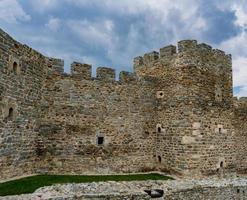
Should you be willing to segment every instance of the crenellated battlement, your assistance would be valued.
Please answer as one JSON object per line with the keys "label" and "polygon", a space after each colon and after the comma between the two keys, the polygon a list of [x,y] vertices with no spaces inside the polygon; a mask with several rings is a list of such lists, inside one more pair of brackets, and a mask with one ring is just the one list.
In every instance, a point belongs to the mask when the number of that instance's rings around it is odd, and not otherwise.
{"label": "crenellated battlement", "polygon": [[[90,64],[82,63],[74,61],[71,65],[70,72],[70,74],[65,74],[63,73],[64,65],[64,61],[61,59],[56,58],[52,58],[48,57],[50,58],[46,58],[46,64],[50,75],[54,74],[57,75],[64,75],[64,76],[79,80],[95,80],[109,82],[117,81],[116,78],[116,73],[115,69],[108,67],[98,67],[96,70],[96,77],[92,77],[92,65]],[[124,83],[131,83],[134,81],[136,81],[136,77],[133,73],[125,71],[121,71],[119,74],[118,78],[119,82]]]}
{"label": "crenellated battlement", "polygon": [[[153,67],[154,63],[166,61],[168,65],[177,66],[195,66],[199,68],[204,68],[204,70],[214,70],[217,72],[221,70],[230,71],[232,63],[230,54],[226,54],[224,51],[217,49],[213,49],[211,46],[204,43],[198,44],[196,40],[182,40],[177,43],[177,47],[173,45],[169,45],[162,48],[160,48],[159,52],[153,51],[149,53],[144,54],[144,56],[139,56],[135,58],[133,62],[134,64],[134,70],[135,72],[144,67]],[[224,67],[224,69],[220,68]]]}
{"label": "crenellated battlement", "polygon": [[[88,64],[84,64],[76,62],[73,62],[71,65],[71,77],[74,78],[81,80],[95,80],[99,81],[112,82],[116,81],[116,73],[115,69],[107,67],[98,67],[96,70],[96,80],[92,75],[92,65]],[[120,83],[131,83],[136,80],[136,78],[134,74],[130,72],[125,71],[121,71],[119,74],[118,78]]]}

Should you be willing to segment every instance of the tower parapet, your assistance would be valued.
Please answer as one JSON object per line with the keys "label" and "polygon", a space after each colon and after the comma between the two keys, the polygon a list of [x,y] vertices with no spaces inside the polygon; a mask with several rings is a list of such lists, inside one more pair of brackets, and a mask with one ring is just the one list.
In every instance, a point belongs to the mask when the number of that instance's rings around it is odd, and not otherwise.
{"label": "tower parapet", "polygon": [[144,67],[149,67],[154,65],[154,63],[165,61],[169,61],[168,65],[180,67],[179,66],[187,67],[185,66],[194,66],[199,68],[203,68],[205,70],[211,70],[217,73],[221,73],[224,71],[230,72],[231,70],[232,63],[230,54],[226,54],[225,52],[218,49],[213,49],[211,46],[204,43],[198,44],[196,40],[183,40],[178,42],[177,47],[178,51],[176,53],[176,46],[171,45],[161,48],[159,53],[154,51],[150,53],[146,53],[143,57],[141,56],[134,58],[134,71],[136,72]]}

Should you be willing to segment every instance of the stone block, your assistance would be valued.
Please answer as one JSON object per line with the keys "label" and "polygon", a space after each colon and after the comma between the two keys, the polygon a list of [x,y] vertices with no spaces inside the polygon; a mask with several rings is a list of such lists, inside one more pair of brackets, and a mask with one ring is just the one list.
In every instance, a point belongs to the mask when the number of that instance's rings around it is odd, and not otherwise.
{"label": "stone block", "polygon": [[193,136],[197,136],[200,135],[201,131],[199,130],[193,130],[192,133]]}
{"label": "stone block", "polygon": [[196,141],[195,137],[187,136],[183,136],[182,139],[181,144],[191,144],[196,143]]}
{"label": "stone block", "polygon": [[194,122],[193,125],[193,129],[199,129],[201,127],[201,123],[197,122]]}

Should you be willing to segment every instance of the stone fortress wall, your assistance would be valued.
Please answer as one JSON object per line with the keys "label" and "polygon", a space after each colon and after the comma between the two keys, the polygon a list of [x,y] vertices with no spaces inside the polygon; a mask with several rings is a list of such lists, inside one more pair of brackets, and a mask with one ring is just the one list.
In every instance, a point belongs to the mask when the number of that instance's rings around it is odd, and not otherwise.
{"label": "stone fortress wall", "polygon": [[220,173],[224,167],[224,173],[234,171],[236,163],[235,138],[234,128],[232,124],[233,115],[232,80],[231,56],[224,53],[205,44],[197,44],[197,41],[180,41],[178,44],[178,50],[172,45],[160,49],[160,53],[156,52],[152,52],[141,57],[135,58],[135,69],[138,76],[152,76],[157,78],[159,82],[157,90],[157,108],[156,112],[158,117],[157,125],[162,130],[157,135],[156,151],[159,161],[161,158],[161,167],[167,169],[172,169],[183,174],[188,174],[198,175],[202,174],[207,175]]}
{"label": "stone fortress wall", "polygon": [[237,168],[240,174],[246,174],[247,172],[247,153],[246,155],[247,147],[247,141],[246,137],[247,133],[247,98],[245,97],[243,97],[238,100],[235,100],[235,108],[234,112],[235,116],[234,124],[236,135],[237,135],[236,140],[237,163]]}
{"label": "stone fortress wall", "polygon": [[140,171],[153,168],[154,159],[153,157],[155,137],[153,127],[155,116],[153,109],[154,98],[152,93],[153,83],[149,81],[146,82],[134,80],[132,75],[122,73],[119,81],[115,81],[115,71],[108,68],[97,68],[97,78],[91,77],[91,66],[77,63],[73,63],[72,68],[71,75],[56,74],[55,73],[48,77],[43,86],[42,92],[43,96],[40,105],[40,118],[36,120],[38,125],[36,128],[39,133],[41,161],[40,166],[45,171],[57,173],[71,173],[69,172],[80,173],[84,172],[93,173],[129,172],[136,171]]}
{"label": "stone fortress wall", "polygon": [[37,159],[36,152],[36,144],[37,134],[34,130],[35,125],[38,114],[37,110],[42,93],[41,92],[42,87],[47,75],[45,65],[44,67],[45,60],[44,56],[25,45],[20,44],[0,29],[0,114],[1,118],[0,123],[0,179],[34,173],[34,169],[33,166]]}
{"label": "stone fortress wall", "polygon": [[71,74],[63,74],[63,60],[46,57],[28,47],[17,42],[1,30],[0,35],[0,110],[2,118],[0,125],[0,179],[4,179],[17,176],[38,173],[64,173],[69,174],[137,172],[143,172],[156,170],[195,177],[217,174],[223,175],[235,172],[246,172],[247,166],[247,158],[246,107],[242,100],[237,102],[232,95],[232,76],[231,57],[220,50],[216,50],[205,44],[198,44],[193,40],[179,41],[178,50],[172,45],[160,49],[160,53],[152,52],[134,59],[134,73],[120,72],[119,81],[115,81],[115,70],[104,67],[98,67],[96,77],[91,76],[92,66],[75,62],[71,64]]}

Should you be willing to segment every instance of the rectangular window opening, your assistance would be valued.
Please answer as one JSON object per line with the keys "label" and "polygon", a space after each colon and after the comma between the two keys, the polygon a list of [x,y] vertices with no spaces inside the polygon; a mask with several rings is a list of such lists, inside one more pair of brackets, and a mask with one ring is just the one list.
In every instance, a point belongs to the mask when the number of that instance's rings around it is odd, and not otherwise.
{"label": "rectangular window opening", "polygon": [[104,143],[104,137],[97,137],[97,145],[103,145]]}

